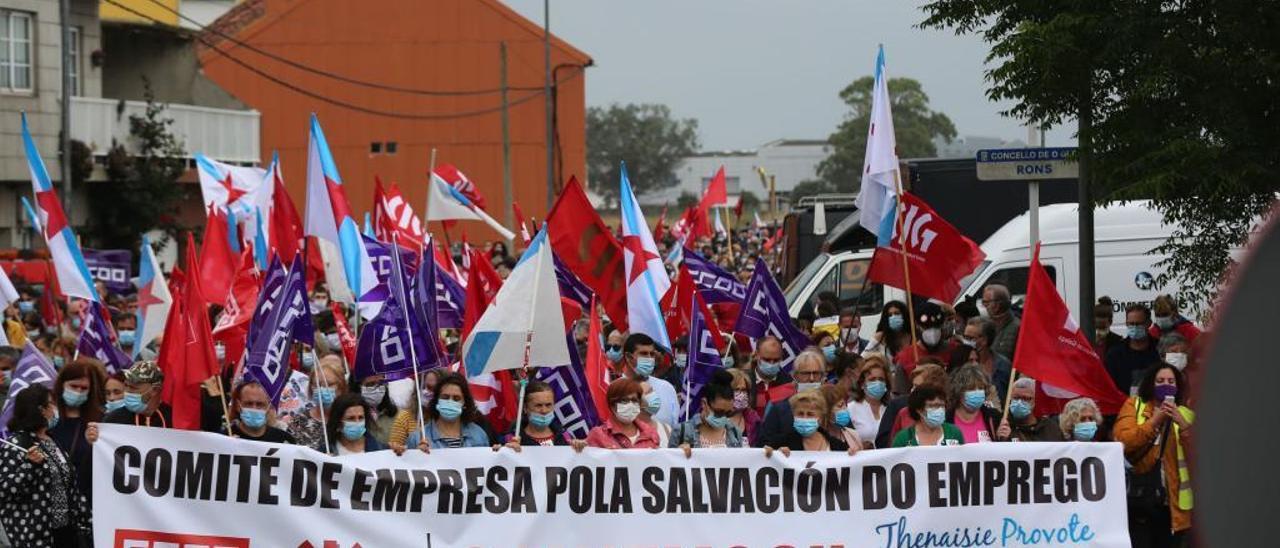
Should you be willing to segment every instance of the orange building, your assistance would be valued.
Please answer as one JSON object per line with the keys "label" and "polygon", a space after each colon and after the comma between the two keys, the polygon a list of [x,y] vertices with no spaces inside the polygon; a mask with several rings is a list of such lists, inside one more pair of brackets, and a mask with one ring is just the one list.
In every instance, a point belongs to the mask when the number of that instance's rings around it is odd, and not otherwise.
{"label": "orange building", "polygon": [[[318,114],[354,212],[370,211],[375,176],[398,182],[419,215],[424,214],[426,174],[432,148],[437,150],[437,163],[453,163],[480,187],[491,215],[507,224],[508,212],[503,211],[502,65],[499,44],[506,44],[510,152],[513,196],[526,214],[542,219],[547,207],[543,29],[496,0],[248,0],[237,5],[203,31],[199,56],[205,75],[261,114],[261,149],[265,166],[274,150],[280,153],[288,189],[300,210],[304,207],[308,115]],[[568,176],[585,176],[585,70],[592,58],[552,35],[551,63],[554,70],[555,161],[557,188]],[[480,222],[461,224],[474,240],[497,237]]]}

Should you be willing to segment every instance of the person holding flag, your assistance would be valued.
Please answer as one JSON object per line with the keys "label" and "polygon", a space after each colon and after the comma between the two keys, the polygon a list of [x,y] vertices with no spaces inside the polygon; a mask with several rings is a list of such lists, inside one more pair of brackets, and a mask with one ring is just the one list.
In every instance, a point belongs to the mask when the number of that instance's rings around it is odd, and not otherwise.
{"label": "person holding flag", "polygon": [[438,449],[472,447],[491,447],[489,436],[479,422],[485,420],[477,408],[466,378],[457,373],[449,373],[442,376],[438,382],[434,394],[427,407],[424,419],[426,423],[422,430],[411,433],[406,441],[407,447],[417,447],[424,452],[429,453],[431,449]]}
{"label": "person holding flag", "polygon": [[80,539],[92,539],[92,517],[88,501],[79,489],[67,456],[49,435],[48,430],[58,423],[59,415],[51,390],[43,384],[31,384],[13,397],[12,416],[7,425],[12,429],[12,437],[0,446],[0,476],[5,480],[0,492],[0,524],[14,546],[31,547],[65,547],[80,546]]}

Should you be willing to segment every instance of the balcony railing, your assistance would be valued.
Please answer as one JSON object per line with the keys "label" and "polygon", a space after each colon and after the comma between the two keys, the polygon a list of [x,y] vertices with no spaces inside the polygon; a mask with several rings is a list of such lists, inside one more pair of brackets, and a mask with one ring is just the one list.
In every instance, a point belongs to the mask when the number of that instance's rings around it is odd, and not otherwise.
{"label": "balcony railing", "polygon": [[[231,110],[169,103],[162,116],[173,119],[172,131],[181,143],[188,158],[199,152],[213,159],[231,163],[256,163],[260,161],[260,113],[253,110]],[[97,156],[105,155],[114,141],[123,144],[128,151],[134,152],[136,146],[130,136],[130,116],[145,114],[146,103],[139,101],[123,101],[123,110],[118,110],[122,101],[106,98],[72,97],[71,138],[85,142]]]}

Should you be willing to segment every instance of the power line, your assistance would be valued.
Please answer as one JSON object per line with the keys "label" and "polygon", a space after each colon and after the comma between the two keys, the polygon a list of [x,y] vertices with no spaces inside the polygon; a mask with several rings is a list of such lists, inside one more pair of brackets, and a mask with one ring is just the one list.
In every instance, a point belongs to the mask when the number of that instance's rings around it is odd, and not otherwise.
{"label": "power line", "polygon": [[[150,2],[188,22],[201,31],[207,31],[246,49],[300,70],[354,85],[387,91],[430,96],[460,96],[497,94],[502,92],[502,88],[495,88],[468,90],[431,90],[398,86],[361,80],[310,66],[262,49],[227,34],[216,28],[204,25],[157,0],[149,0]],[[508,91],[531,91],[542,90],[542,86],[525,86],[521,87],[507,87]]]}
{"label": "power line", "polygon": [[[502,111],[502,105],[483,109],[446,114],[413,114],[369,108],[319,94],[302,87],[295,85],[255,67],[223,50],[202,36],[197,34],[196,38],[208,47],[232,62],[280,86],[305,96],[342,108],[372,115],[392,118],[414,120],[442,120],[468,118]],[[113,5],[144,19],[161,24],[165,23],[114,0],[103,0],[109,4]],[[509,102],[508,108],[524,103],[540,96],[544,93],[540,89],[523,97]],[[557,84],[577,76],[576,72]]]}

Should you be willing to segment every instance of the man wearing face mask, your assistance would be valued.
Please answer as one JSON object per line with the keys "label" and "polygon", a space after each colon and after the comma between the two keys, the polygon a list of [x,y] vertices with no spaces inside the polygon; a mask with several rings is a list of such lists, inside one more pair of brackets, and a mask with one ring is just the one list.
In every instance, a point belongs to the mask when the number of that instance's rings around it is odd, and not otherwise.
{"label": "man wearing face mask", "polygon": [[1095,327],[1094,350],[1103,359],[1113,348],[1125,344],[1125,339],[1111,330],[1113,319],[1113,302],[1107,295],[1099,298],[1093,310]]}
{"label": "man wearing face mask", "polygon": [[652,395],[648,396],[645,405],[651,409],[652,418],[656,421],[664,423],[669,427],[676,423],[678,412],[678,398],[675,388],[666,380],[653,376],[660,356],[656,343],[651,337],[642,333],[633,333],[625,340],[622,367],[625,376],[638,382],[647,381],[652,387]]}
{"label": "man wearing face mask", "polygon": [[164,376],[157,364],[151,361],[140,361],[125,371],[125,406],[106,415],[103,420],[107,423],[170,428],[172,423],[172,409],[162,401],[161,392]]}
{"label": "man wearing face mask", "polygon": [[943,336],[942,327],[944,320],[943,311],[937,303],[928,302],[916,309],[918,335],[921,339],[913,345],[900,351],[894,358],[895,362],[908,378],[919,361],[926,357],[933,357],[944,363],[948,362],[951,354],[955,347],[953,342]]}
{"label": "man wearing face mask", "polygon": [[1035,380],[1028,377],[1021,377],[1014,382],[1008,410],[1008,417],[1002,420],[996,434],[997,441],[1022,441],[1059,442],[1063,440],[1063,435],[1056,417],[1051,417],[1040,420],[1034,415],[1036,387]]}
{"label": "man wearing face mask", "polygon": [[605,352],[605,356],[608,361],[612,371],[616,373],[621,372],[623,365],[623,348],[626,338],[626,334],[612,326],[607,326],[606,331],[604,348]]}
{"label": "man wearing face mask", "polygon": [[[783,446],[794,429],[792,411],[788,399],[783,399],[770,404],[759,427],[759,431],[752,445],[756,447],[778,447]],[[815,391],[821,388],[825,374],[825,358],[820,350],[810,347],[796,356],[794,363],[794,379],[788,398],[798,392]]]}
{"label": "man wearing face mask", "polygon": [[796,392],[790,375],[782,369],[782,361],[784,357],[784,350],[781,343],[776,337],[767,336],[760,339],[757,344],[753,370],[755,379],[753,407],[757,413],[763,416],[767,407],[772,403],[784,401]]}
{"label": "man wearing face mask", "polygon": [[1011,363],[1007,356],[1003,356],[994,352],[991,348],[990,343],[994,339],[996,330],[993,321],[978,317],[970,319],[964,327],[961,337],[961,343],[974,351],[978,358],[977,362],[982,369],[984,374],[990,378],[997,394],[1003,396],[1007,391],[1012,368]]}
{"label": "man wearing face mask", "polygon": [[1106,368],[1117,388],[1126,394],[1132,394],[1143,371],[1148,367],[1161,360],[1150,337],[1148,330],[1152,322],[1150,309],[1139,303],[1132,303],[1126,307],[1126,331],[1125,344],[1114,348],[1107,355],[1105,361]]}
{"label": "man wearing face mask", "polygon": [[1015,355],[1015,349],[1020,327],[1020,320],[1012,314],[1012,305],[1010,293],[1006,286],[998,284],[992,284],[984,287],[982,299],[978,308],[981,316],[994,322],[997,330],[996,337],[991,346],[996,353],[1011,357]]}
{"label": "man wearing face mask", "polygon": [[860,337],[861,319],[854,307],[845,307],[840,311],[839,320],[839,330],[837,341],[847,354],[860,355],[870,345],[868,340]]}

